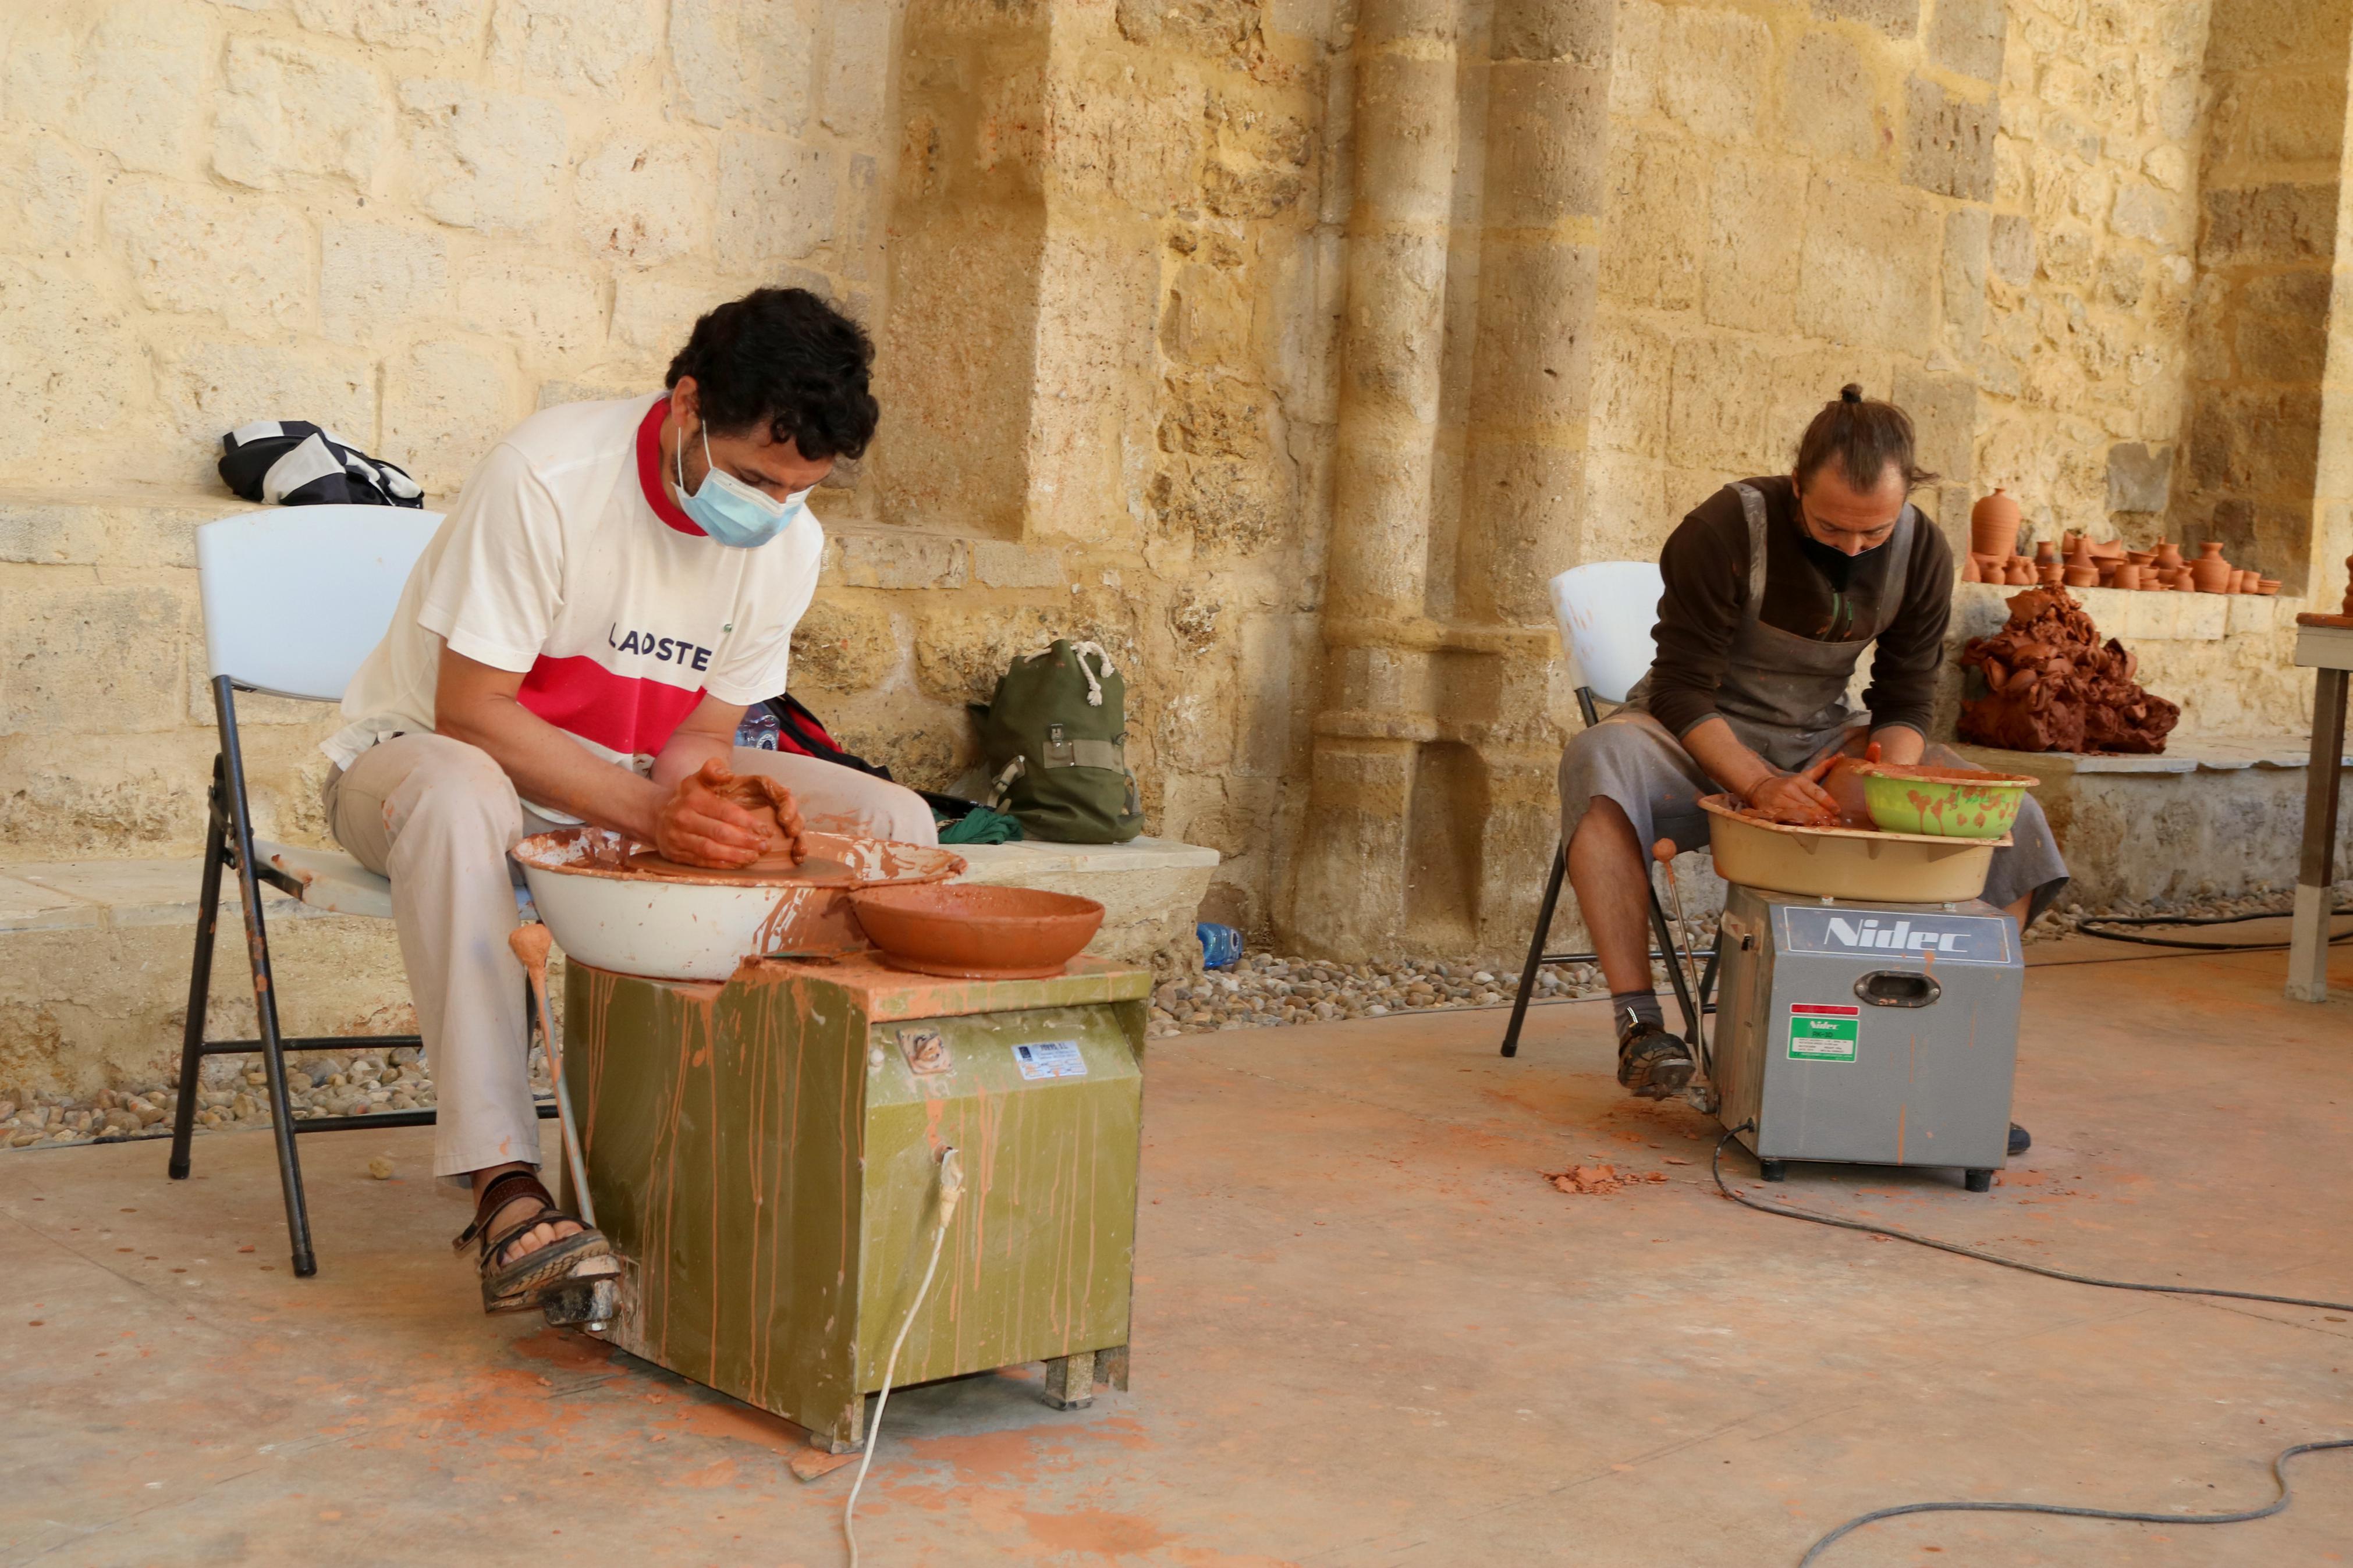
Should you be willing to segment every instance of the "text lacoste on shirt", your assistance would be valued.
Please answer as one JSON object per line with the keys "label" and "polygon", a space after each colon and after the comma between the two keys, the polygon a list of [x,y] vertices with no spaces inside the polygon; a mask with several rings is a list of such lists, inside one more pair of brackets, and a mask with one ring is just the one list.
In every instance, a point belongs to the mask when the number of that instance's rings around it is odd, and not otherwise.
{"label": "text lacoste on shirt", "polygon": [[713,655],[712,649],[681,639],[668,637],[656,638],[653,634],[632,631],[615,639],[619,628],[617,622],[608,632],[608,645],[622,653],[636,653],[652,658],[655,661],[684,664],[698,671],[706,670]]}

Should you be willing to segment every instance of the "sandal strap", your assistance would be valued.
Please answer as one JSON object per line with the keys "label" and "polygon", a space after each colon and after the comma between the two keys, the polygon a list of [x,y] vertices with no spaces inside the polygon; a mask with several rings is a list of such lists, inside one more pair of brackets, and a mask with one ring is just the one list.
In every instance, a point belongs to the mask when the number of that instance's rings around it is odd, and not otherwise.
{"label": "sandal strap", "polygon": [[[491,1218],[518,1198],[536,1198],[543,1214],[555,1208],[553,1195],[529,1167],[502,1173],[485,1187],[480,1196],[473,1221],[451,1242],[453,1251],[461,1251],[479,1237],[483,1238],[485,1257],[515,1233],[512,1228],[495,1243],[484,1234]],[[525,1224],[537,1223],[536,1216]]]}

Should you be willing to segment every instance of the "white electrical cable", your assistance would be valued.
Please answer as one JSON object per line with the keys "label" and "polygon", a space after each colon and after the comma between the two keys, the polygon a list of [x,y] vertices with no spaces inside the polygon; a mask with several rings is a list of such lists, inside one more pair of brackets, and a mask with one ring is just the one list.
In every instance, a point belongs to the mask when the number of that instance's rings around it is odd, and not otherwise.
{"label": "white electrical cable", "polygon": [[938,1221],[926,1268],[887,1358],[873,1418],[867,1431],[860,1462],[845,1506],[843,1522],[850,1568],[858,1568],[860,1557],[854,1527],[854,1510],[878,1443],[881,1426],[899,1353],[934,1280],[946,1234],[964,1189],[958,1152],[951,1145],[941,1154],[938,1173]]}

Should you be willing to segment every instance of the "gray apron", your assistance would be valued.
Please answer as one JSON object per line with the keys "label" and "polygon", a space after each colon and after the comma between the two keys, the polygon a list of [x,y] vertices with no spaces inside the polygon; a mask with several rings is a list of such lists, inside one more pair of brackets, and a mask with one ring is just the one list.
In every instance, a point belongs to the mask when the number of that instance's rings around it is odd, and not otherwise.
{"label": "gray apron", "polygon": [[[1746,603],[1715,697],[1716,710],[1746,746],[1782,771],[1799,770],[1839,740],[1856,717],[1844,697],[1862,652],[1891,622],[1904,602],[1916,510],[1907,502],[1884,549],[1894,552],[1886,588],[1874,607],[1876,622],[1852,641],[1823,642],[1773,627],[1759,618],[1767,587],[1768,516],[1763,494],[1750,485],[1735,483],[1747,524],[1750,559]],[[1647,673],[1629,694],[1626,705],[1646,711],[1651,679]]]}

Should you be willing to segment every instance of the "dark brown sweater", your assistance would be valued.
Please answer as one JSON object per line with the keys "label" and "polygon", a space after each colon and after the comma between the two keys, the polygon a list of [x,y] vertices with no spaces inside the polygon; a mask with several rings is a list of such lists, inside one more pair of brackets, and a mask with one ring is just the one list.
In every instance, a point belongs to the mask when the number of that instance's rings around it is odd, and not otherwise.
{"label": "dark brown sweater", "polygon": [[[1648,710],[1679,737],[1715,712],[1715,696],[1747,597],[1749,549],[1746,520],[1738,496],[1728,484],[1688,514],[1665,544],[1660,560],[1665,586],[1656,624]],[[1822,643],[1860,640],[1881,618],[1894,561],[1892,542],[1854,558],[1842,589],[1807,555],[1788,477],[1747,479],[1767,500],[1768,555],[1763,623]],[[1926,733],[1950,611],[1954,568],[1951,552],[1936,523],[1923,513],[1912,531],[1910,565],[1901,602],[1879,637],[1864,701],[1874,728],[1903,724]]]}

